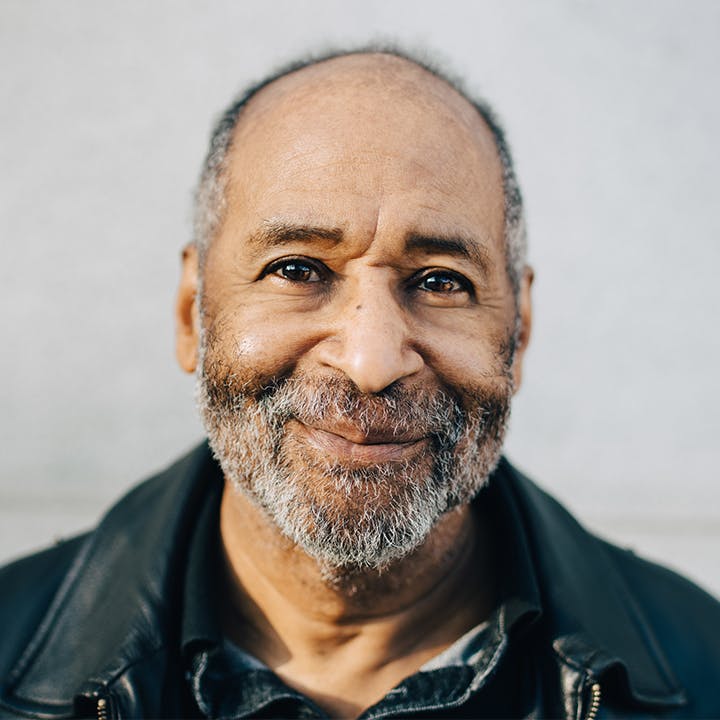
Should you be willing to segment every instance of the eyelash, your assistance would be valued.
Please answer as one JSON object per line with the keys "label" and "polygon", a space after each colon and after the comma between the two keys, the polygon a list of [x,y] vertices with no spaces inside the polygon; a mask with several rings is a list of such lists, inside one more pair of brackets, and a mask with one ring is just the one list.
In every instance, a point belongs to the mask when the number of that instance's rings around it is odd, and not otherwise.
{"label": "eyelash", "polygon": [[[273,262],[266,268],[261,277],[269,275],[276,275],[286,281],[294,284],[321,283],[332,273],[325,265],[316,261],[310,261],[301,257],[296,258],[286,258]],[[457,292],[471,292],[471,284],[465,277],[452,271],[444,269],[436,269],[434,270],[424,271],[411,277],[408,282],[409,287],[414,285],[420,291],[435,294],[451,294]],[[436,276],[443,276],[451,282],[457,283],[459,289],[442,292],[436,292],[419,286],[424,282]],[[304,280],[294,279],[280,275],[280,271],[285,267],[293,264],[307,269],[317,275],[317,279],[311,280]]]}

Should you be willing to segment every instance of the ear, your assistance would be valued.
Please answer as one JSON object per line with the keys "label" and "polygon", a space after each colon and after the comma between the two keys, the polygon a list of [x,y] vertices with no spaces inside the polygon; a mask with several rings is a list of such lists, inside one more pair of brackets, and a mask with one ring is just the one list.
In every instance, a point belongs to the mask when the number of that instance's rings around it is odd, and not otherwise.
{"label": "ear", "polygon": [[181,368],[188,373],[193,373],[197,366],[198,359],[199,331],[198,284],[198,275],[199,271],[198,254],[194,245],[187,245],[182,251],[182,270],[175,309],[176,331],[176,356]]}
{"label": "ear", "polygon": [[534,278],[534,270],[527,265],[522,276],[518,300],[519,304],[518,310],[520,323],[512,370],[514,382],[514,392],[517,392],[522,382],[522,372],[524,356],[529,343],[531,332],[532,320],[531,288]]}

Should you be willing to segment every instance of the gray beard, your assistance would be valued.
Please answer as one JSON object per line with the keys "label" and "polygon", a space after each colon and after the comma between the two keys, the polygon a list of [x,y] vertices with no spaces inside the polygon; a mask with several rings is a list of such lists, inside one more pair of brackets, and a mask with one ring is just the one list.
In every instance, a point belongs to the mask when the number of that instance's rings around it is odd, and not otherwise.
{"label": "gray beard", "polygon": [[[430,396],[424,391],[395,384],[375,395],[361,394],[347,378],[327,375],[315,378],[295,374],[253,390],[237,382],[237,375],[228,368],[207,361],[203,352],[196,387],[197,402],[211,447],[228,481],[264,512],[280,532],[317,561],[331,575],[334,570],[382,570],[419,547],[443,515],[472,501],[498,463],[509,416],[512,381],[509,371],[470,394],[473,406],[465,410],[456,398],[441,390]],[[381,429],[398,437],[410,432],[429,437],[429,448],[410,460],[369,465],[347,465],[318,455],[317,451],[286,431],[286,424],[294,419],[308,425],[333,426],[333,421],[349,422],[363,432]]]}

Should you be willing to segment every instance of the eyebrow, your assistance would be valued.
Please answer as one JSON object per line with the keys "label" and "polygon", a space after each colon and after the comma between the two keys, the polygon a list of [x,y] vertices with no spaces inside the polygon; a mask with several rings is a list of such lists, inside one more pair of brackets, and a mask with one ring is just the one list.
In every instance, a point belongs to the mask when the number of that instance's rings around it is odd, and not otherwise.
{"label": "eyebrow", "polygon": [[282,222],[267,222],[249,236],[248,241],[249,246],[259,252],[276,247],[281,247],[296,242],[320,241],[333,247],[343,240],[343,230],[336,228],[328,228],[289,224]]}
{"label": "eyebrow", "polygon": [[444,254],[467,259],[477,266],[485,273],[489,270],[491,263],[487,248],[479,240],[455,236],[449,237],[411,233],[406,237],[405,246],[407,252],[418,251],[428,254]]}

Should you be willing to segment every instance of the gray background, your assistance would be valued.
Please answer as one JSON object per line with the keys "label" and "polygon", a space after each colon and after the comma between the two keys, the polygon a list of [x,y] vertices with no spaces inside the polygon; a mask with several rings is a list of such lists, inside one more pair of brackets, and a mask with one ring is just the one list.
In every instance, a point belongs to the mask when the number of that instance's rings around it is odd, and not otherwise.
{"label": "gray background", "polygon": [[428,46],[497,105],[509,131],[528,205],[532,261],[537,271],[535,331],[508,444],[509,456],[601,534],[679,569],[720,594],[720,517],[718,479],[720,408],[717,269],[720,265],[718,194],[720,103],[718,93],[720,2],[708,1],[552,2],[103,2],[4,0],[0,4],[0,327],[2,340],[0,398],[0,559],[10,558],[91,525],[106,505],[142,476],[165,465],[202,436],[192,403],[193,382],[174,365],[171,311],[181,245],[189,239],[190,197],[212,119],[239,87],[301,51],[374,38],[401,38],[410,48]]}

